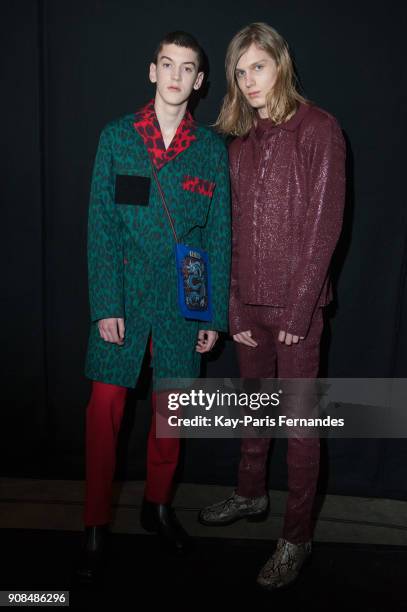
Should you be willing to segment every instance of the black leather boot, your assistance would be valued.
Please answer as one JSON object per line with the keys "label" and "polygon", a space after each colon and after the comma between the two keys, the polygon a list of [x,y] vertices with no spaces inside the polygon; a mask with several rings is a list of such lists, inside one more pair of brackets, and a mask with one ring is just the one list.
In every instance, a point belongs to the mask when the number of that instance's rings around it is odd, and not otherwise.
{"label": "black leather boot", "polygon": [[107,550],[107,544],[109,529],[109,524],[104,525],[85,527],[85,543],[83,547],[78,567],[76,571],[77,576],[81,582],[92,583],[96,581],[100,576]]}
{"label": "black leather boot", "polygon": [[148,532],[157,534],[161,544],[165,549],[178,555],[182,555],[188,553],[192,548],[192,541],[179,522],[172,507],[166,504],[157,504],[144,499],[142,506],[140,518],[141,526]]}

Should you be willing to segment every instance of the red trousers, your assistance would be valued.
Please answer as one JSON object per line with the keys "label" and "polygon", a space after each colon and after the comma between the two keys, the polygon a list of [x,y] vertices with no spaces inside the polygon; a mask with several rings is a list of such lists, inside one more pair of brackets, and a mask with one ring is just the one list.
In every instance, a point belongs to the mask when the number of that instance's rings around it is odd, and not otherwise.
{"label": "red trousers", "polygon": [[[86,482],[84,520],[85,526],[94,526],[108,523],[111,519],[111,505],[112,487],[115,469],[117,440],[124,411],[128,388],[101,382],[93,381],[91,396],[87,407],[86,420]],[[147,470],[145,490],[145,496],[147,500],[157,503],[167,503],[171,500],[174,476],[178,461],[180,438],[156,438],[156,425],[157,396],[153,392],[152,399],[152,421],[148,439],[147,454]]]}
{"label": "red trousers", "polygon": [[[237,348],[241,378],[303,378],[312,379],[318,377],[319,363],[320,339],[323,327],[323,309],[319,307],[314,315],[307,337],[297,344],[289,346],[282,344],[277,340],[280,329],[284,329],[282,318],[284,310],[265,306],[244,306],[245,323],[243,331],[252,330],[252,337],[259,343],[255,349],[238,343]],[[312,537],[312,512],[319,470],[320,447],[319,438],[300,438],[290,437],[288,441],[287,463],[288,471],[288,496],[284,522],[283,537],[294,544],[309,541]],[[255,497],[264,495],[266,491],[266,472],[270,442],[270,438],[244,438],[241,443],[241,458],[239,468],[237,493],[245,497]]]}

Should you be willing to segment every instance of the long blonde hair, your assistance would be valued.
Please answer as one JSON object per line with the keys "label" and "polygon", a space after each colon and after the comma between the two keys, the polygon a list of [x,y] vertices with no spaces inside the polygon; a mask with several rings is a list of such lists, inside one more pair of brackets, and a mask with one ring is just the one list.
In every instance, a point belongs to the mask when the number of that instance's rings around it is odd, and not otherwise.
{"label": "long blonde hair", "polygon": [[240,136],[247,134],[257,119],[257,111],[251,107],[240,90],[236,80],[235,70],[240,57],[245,53],[252,43],[267,52],[274,60],[277,66],[277,79],[272,91],[268,94],[266,100],[268,116],[274,123],[278,124],[287,120],[297,110],[299,102],[308,102],[297,90],[297,81],[287,43],[277,31],[266,23],[259,22],[250,24],[238,32],[233,38],[228,47],[225,62],[227,89],[215,127],[222,133]]}

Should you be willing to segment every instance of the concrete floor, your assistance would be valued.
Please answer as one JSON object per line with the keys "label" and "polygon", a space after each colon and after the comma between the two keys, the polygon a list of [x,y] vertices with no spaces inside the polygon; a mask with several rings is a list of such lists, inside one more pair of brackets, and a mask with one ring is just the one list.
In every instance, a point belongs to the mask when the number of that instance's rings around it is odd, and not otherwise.
{"label": "concrete floor", "polygon": [[[0,528],[48,529],[82,531],[84,481],[0,478]],[[329,495],[320,500],[321,508],[313,540],[323,542],[375,544],[407,546],[407,502],[393,500]],[[270,503],[271,511],[267,521],[260,523],[250,523],[244,520],[227,527],[204,527],[196,521],[198,511],[201,507],[219,500],[230,494],[232,488],[187,484],[181,484],[174,501],[178,517],[191,535],[228,538],[277,539],[281,533],[284,510],[287,492],[270,491]],[[144,486],[143,482],[116,483],[114,494],[114,518],[111,531],[118,533],[145,533],[139,525],[139,512]]]}

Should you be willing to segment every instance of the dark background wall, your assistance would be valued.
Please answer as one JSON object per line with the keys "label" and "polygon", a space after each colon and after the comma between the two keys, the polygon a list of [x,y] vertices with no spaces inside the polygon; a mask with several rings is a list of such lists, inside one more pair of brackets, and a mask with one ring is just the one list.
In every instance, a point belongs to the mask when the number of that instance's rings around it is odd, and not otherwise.
{"label": "dark background wall", "polygon": [[[335,257],[337,297],[324,340],[322,374],[337,377],[405,377],[407,370],[407,290],[406,286],[407,238],[407,212],[405,192],[406,80],[404,37],[407,11],[401,3],[348,2],[229,1],[198,4],[174,0],[170,4],[128,0],[6,0],[0,7],[2,144],[0,151],[2,223],[2,381],[1,474],[80,479],[83,475],[84,411],[91,384],[82,376],[88,329],[86,262],[86,226],[90,176],[99,133],[106,122],[136,109],[154,95],[148,79],[148,65],[157,41],[169,30],[186,29],[196,36],[208,53],[211,68],[209,94],[198,106],[195,117],[206,124],[215,120],[225,89],[223,62],[227,44],[238,29],[254,20],[270,22],[289,42],[306,96],[335,115],[342,125],[348,144],[348,195],[343,236]],[[334,492],[407,498],[405,474],[407,446],[404,440],[333,440],[323,444],[322,488]],[[234,484],[238,453],[238,441],[188,440],[182,478],[190,481]],[[119,451],[119,477],[144,478],[145,435],[149,427],[148,383],[144,383],[129,399]],[[227,340],[222,352],[206,364],[210,376],[237,375],[233,344]],[[270,485],[285,488],[284,441],[275,448]]]}

